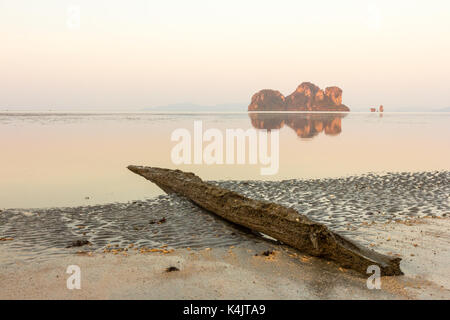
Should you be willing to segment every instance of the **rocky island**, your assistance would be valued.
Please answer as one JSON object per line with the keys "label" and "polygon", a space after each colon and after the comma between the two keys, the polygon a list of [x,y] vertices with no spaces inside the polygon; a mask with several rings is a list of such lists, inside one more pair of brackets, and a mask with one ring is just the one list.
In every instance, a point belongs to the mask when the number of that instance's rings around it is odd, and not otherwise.
{"label": "rocky island", "polygon": [[347,112],[351,110],[346,105],[342,104],[342,89],[334,86],[332,87],[328,87],[324,90],[309,82],[304,82],[299,85],[295,91],[286,97],[278,91],[269,89],[265,89],[258,92],[253,95],[248,111],[324,111],[322,112],[331,111]]}

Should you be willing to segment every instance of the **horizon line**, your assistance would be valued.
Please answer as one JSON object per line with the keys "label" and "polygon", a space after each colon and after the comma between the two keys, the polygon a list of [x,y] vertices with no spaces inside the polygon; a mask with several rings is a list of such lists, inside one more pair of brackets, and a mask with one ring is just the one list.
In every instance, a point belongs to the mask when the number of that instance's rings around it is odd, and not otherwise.
{"label": "horizon line", "polygon": [[166,114],[229,114],[352,114],[350,113],[359,114],[450,114],[450,111],[386,111],[382,112],[360,111],[58,111],[54,110],[46,111],[39,110],[33,111],[26,111],[0,110],[0,115],[31,115],[35,114],[44,115],[60,115],[73,114],[96,115],[123,114],[157,114],[161,115]]}

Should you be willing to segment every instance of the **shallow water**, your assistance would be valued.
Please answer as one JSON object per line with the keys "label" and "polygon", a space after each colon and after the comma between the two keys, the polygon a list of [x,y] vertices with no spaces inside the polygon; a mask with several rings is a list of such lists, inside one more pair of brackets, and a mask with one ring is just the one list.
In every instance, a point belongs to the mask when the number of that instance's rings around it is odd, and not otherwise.
{"label": "shallow water", "polygon": [[[274,180],[337,177],[368,173],[450,170],[450,113],[388,113],[382,114],[352,113],[346,115],[332,114],[227,114],[84,114],[0,113],[0,208],[19,208],[91,205],[149,199],[162,193],[157,187],[127,170],[126,165],[133,164],[168,167],[191,171],[208,180]],[[203,129],[216,128],[223,132],[227,129],[239,128],[280,129],[279,172],[275,175],[263,177],[260,173],[261,164],[249,165],[174,165],[169,154],[176,143],[171,141],[171,133],[178,128],[185,128],[192,132],[194,120],[203,120]]]}

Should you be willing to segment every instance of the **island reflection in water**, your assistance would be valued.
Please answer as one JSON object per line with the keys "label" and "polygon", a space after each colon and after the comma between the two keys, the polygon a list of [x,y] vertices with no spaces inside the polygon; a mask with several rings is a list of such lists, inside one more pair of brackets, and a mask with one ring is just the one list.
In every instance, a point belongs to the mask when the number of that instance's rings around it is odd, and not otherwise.
{"label": "island reflection in water", "polygon": [[342,131],[342,119],[348,114],[341,113],[313,114],[309,113],[248,113],[253,127],[259,129],[274,130],[283,128],[285,126],[289,127],[296,132],[297,136],[304,139],[312,138],[318,135],[322,132],[327,135],[339,135]]}

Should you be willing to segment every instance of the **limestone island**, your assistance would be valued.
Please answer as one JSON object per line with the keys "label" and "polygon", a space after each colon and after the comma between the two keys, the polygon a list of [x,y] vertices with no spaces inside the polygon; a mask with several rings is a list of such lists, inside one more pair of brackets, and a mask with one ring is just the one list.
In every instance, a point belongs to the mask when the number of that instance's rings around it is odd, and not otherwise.
{"label": "limestone island", "polygon": [[304,82],[299,85],[295,91],[286,97],[278,91],[269,89],[265,89],[258,92],[253,95],[248,111],[321,111],[323,112],[330,111],[349,112],[350,110],[346,105],[342,104],[342,90],[338,87],[328,87],[324,90],[309,82]]}

